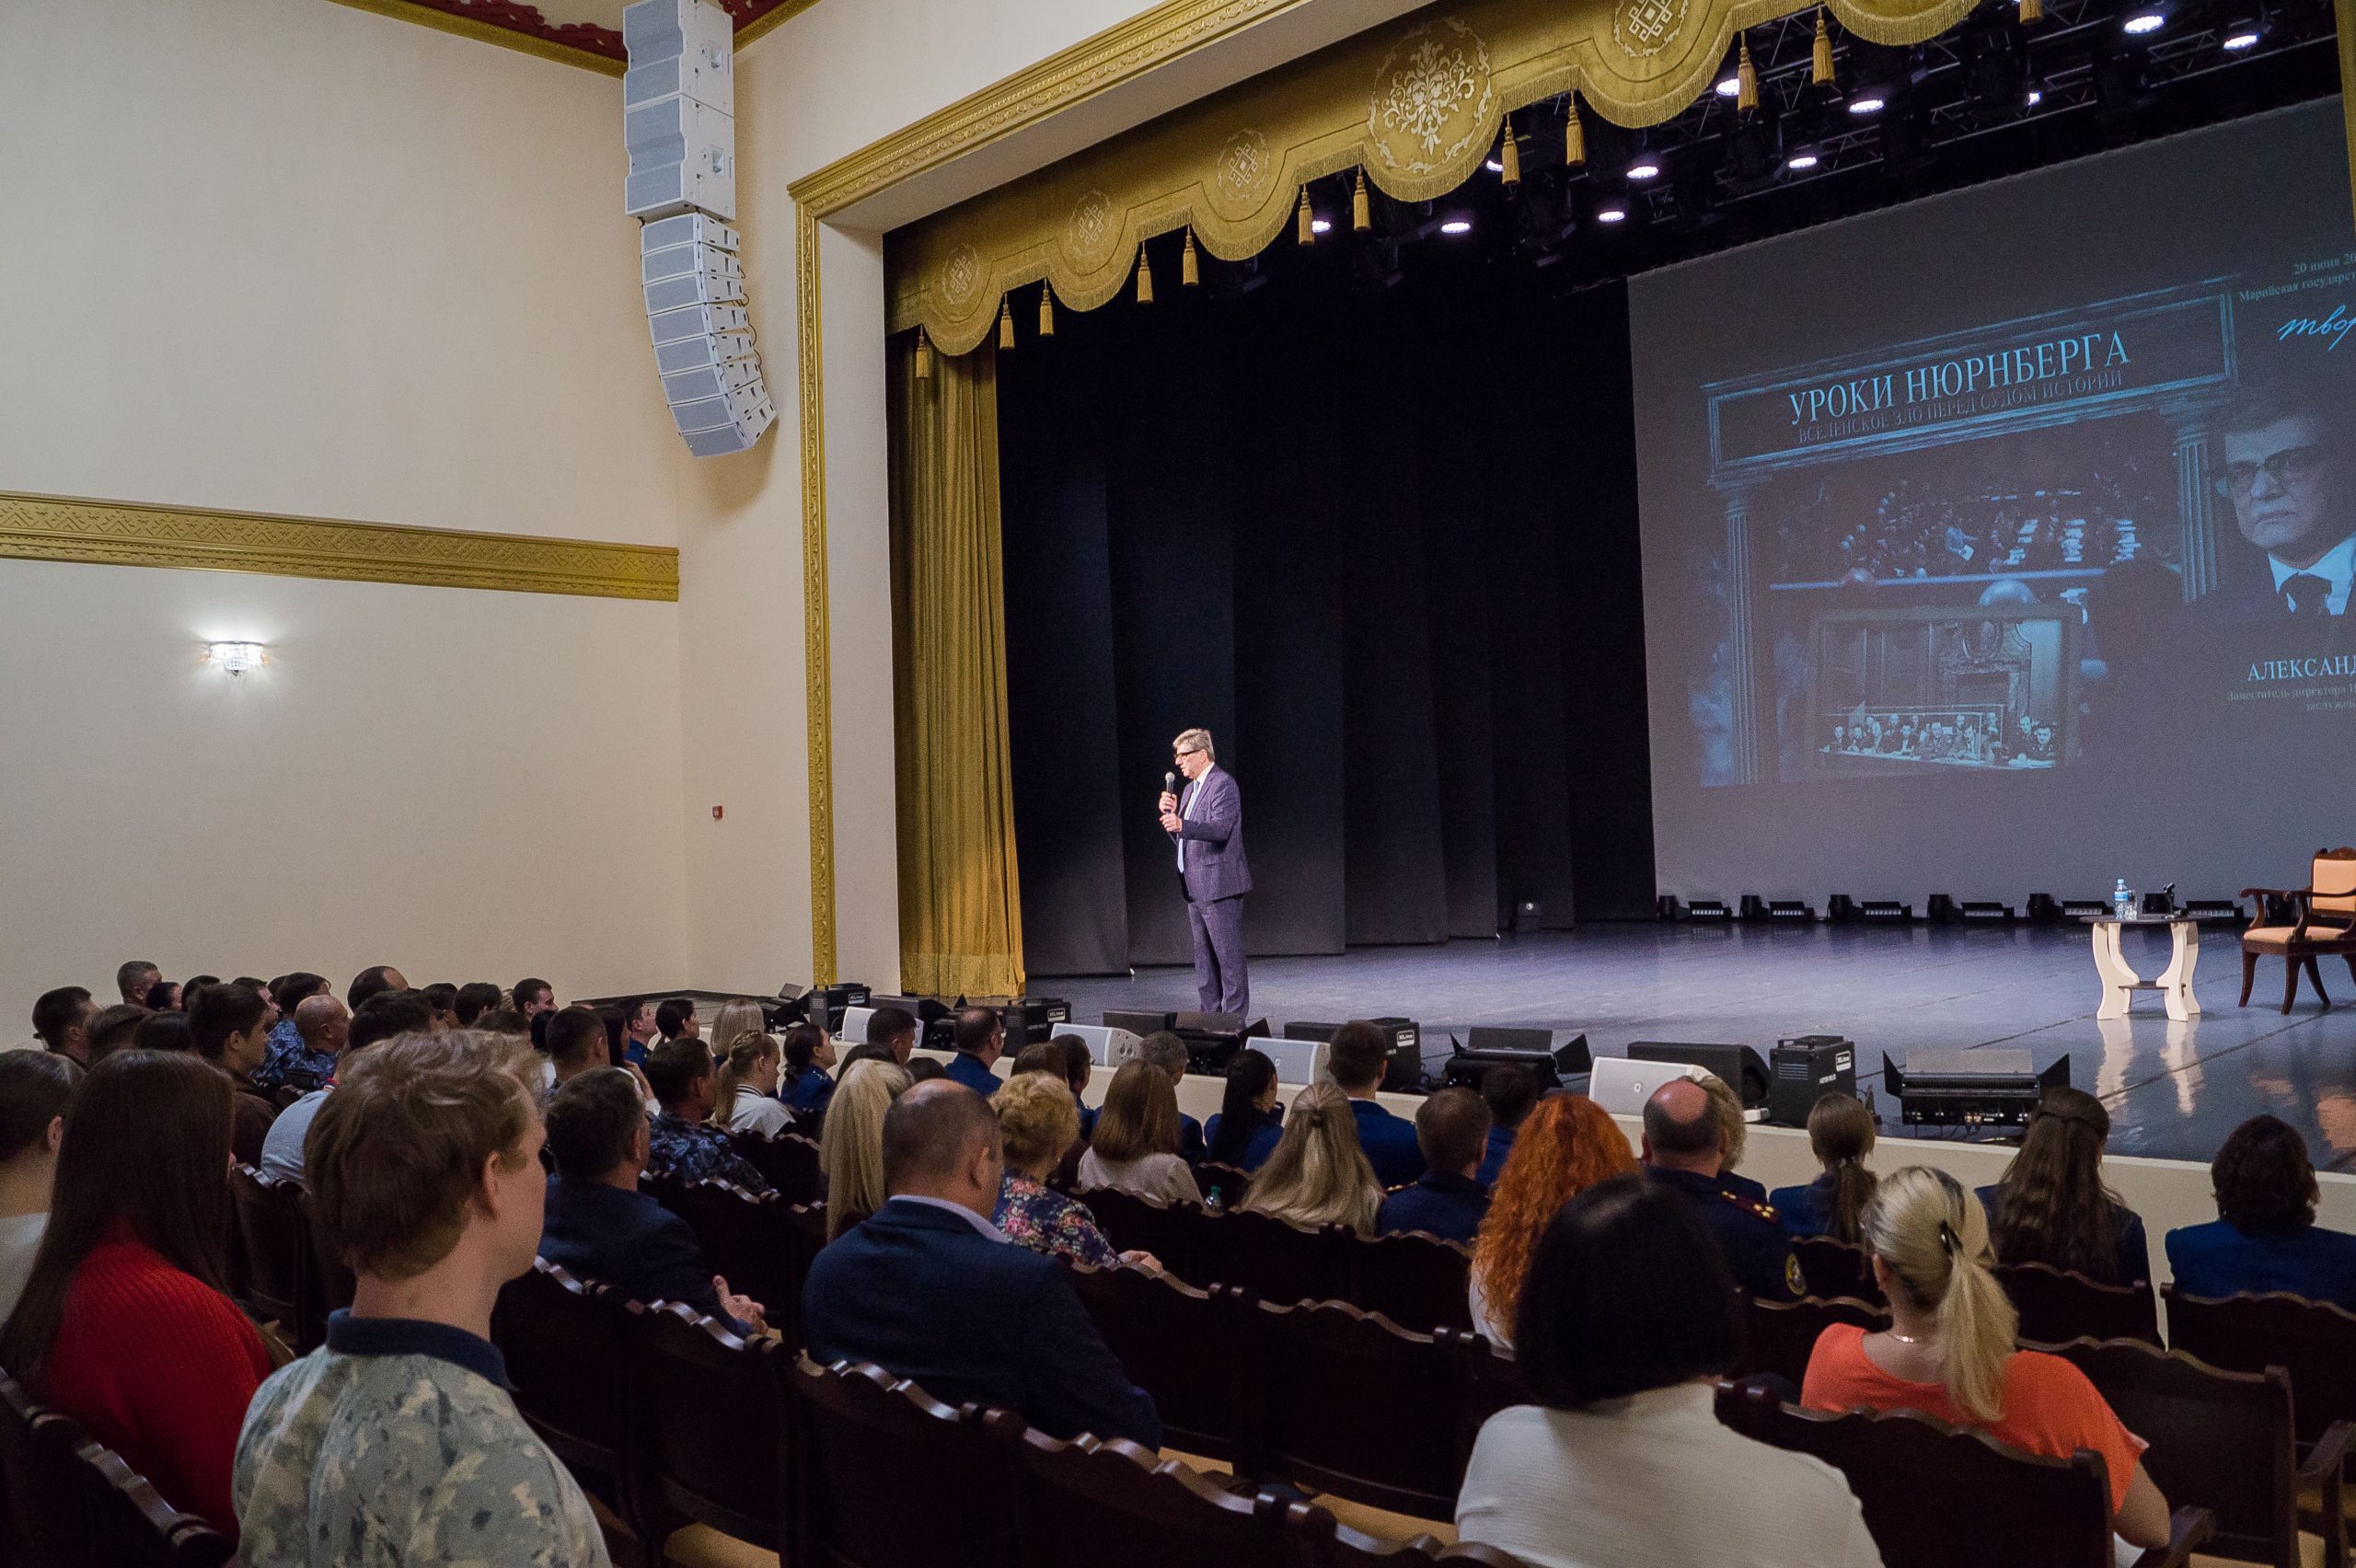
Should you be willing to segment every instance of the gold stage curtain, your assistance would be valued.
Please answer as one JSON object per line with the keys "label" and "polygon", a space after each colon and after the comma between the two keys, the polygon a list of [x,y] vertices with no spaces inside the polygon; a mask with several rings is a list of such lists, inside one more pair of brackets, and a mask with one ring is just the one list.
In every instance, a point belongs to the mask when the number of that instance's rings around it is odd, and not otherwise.
{"label": "gold stage curtain", "polygon": [[930,353],[930,376],[917,375],[914,344],[903,340],[890,345],[890,512],[901,980],[906,991],[938,995],[1021,995],[1024,983],[1007,700],[995,355],[987,347],[961,358]]}

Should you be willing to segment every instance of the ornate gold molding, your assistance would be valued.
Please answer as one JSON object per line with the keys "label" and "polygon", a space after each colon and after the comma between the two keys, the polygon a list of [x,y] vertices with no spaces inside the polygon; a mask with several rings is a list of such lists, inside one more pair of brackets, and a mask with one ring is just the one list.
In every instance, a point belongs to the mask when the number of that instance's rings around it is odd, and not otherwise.
{"label": "ornate gold molding", "polygon": [[548,38],[542,38],[475,17],[456,15],[411,0],[334,0],[337,4],[398,20],[410,22],[471,40],[514,49],[530,55],[617,77],[626,75],[627,62]]}
{"label": "ornate gold molding", "polygon": [[831,704],[825,478],[820,273],[818,217],[809,207],[796,205],[796,253],[800,434],[802,452],[806,698],[814,985],[832,985],[837,963],[831,781]]}
{"label": "ornate gold molding", "polygon": [[0,558],[247,572],[325,579],[676,602],[679,559],[676,548],[161,506],[0,491]]}

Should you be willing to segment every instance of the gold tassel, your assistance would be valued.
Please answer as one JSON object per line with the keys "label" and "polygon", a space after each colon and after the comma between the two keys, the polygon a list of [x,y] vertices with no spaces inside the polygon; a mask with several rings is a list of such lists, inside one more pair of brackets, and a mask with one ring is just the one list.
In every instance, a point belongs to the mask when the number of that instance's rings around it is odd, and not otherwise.
{"label": "gold tassel", "polygon": [[1738,75],[1738,89],[1737,100],[1738,110],[1746,111],[1756,110],[1759,104],[1758,78],[1749,48],[1747,35],[1741,39]]}
{"label": "gold tassel", "polygon": [[932,352],[924,327],[918,326],[917,337],[914,360],[914,377],[918,380],[930,380],[932,373]]}
{"label": "gold tassel", "polygon": [[1055,329],[1052,299],[1052,284],[1043,282],[1040,300],[1038,334],[1042,339],[1053,337]]}
{"label": "gold tassel", "polygon": [[1503,121],[1500,158],[1502,183],[1507,187],[1518,187],[1521,178],[1517,139],[1508,115]]}
{"label": "gold tassel", "polygon": [[1297,213],[1297,242],[1303,247],[1312,246],[1314,242],[1313,215],[1308,190],[1305,184],[1301,189]]}
{"label": "gold tassel", "polygon": [[1198,285],[1200,281],[1198,261],[1194,237],[1190,227],[1186,232],[1182,255],[1181,277],[1182,286],[1190,288]]}
{"label": "gold tassel", "polygon": [[1363,168],[1357,174],[1352,199],[1352,216],[1353,231],[1360,233],[1369,232],[1371,226],[1369,197]]}
{"label": "gold tassel", "polygon": [[2019,21],[2024,25],[2033,25],[2043,20],[2044,11],[2041,0],[2020,0],[2018,11]]}
{"label": "gold tassel", "polygon": [[998,348],[1002,351],[1011,351],[1016,347],[1015,331],[1011,318],[1010,299],[1002,295],[998,334]]}
{"label": "gold tassel", "polygon": [[1582,124],[1578,110],[1576,94],[1575,90],[1570,96],[1565,133],[1565,162],[1566,167],[1578,167],[1586,162]]}
{"label": "gold tassel", "polygon": [[1154,299],[1152,277],[1145,247],[1141,241],[1138,262],[1136,302],[1140,305],[1150,305]]}
{"label": "gold tassel", "polygon": [[[1834,79],[1834,66],[1832,48],[1823,10],[1819,6],[1817,17],[1811,77],[1812,84],[1820,86],[1831,84]],[[2023,0],[2024,4],[2034,4],[2036,0]]]}

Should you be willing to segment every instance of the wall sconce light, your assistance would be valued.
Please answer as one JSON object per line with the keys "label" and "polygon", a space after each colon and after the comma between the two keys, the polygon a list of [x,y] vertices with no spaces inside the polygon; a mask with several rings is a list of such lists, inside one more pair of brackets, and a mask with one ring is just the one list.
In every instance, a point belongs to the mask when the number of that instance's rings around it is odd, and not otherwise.
{"label": "wall sconce light", "polygon": [[207,646],[207,659],[234,677],[267,663],[264,645],[253,642],[213,642]]}

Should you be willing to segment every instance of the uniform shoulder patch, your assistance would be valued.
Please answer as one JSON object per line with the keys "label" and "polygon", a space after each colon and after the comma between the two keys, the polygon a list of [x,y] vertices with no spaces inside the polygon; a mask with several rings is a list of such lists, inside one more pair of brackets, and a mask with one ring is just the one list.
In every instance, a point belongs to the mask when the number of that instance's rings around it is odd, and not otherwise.
{"label": "uniform shoulder patch", "polygon": [[1750,1198],[1740,1193],[1721,1189],[1718,1194],[1737,1208],[1751,1216],[1771,1224],[1778,1223],[1777,1211],[1772,1205]]}
{"label": "uniform shoulder patch", "polygon": [[1795,1297],[1807,1295],[1806,1280],[1796,1254],[1786,1253],[1784,1267],[1785,1284]]}

